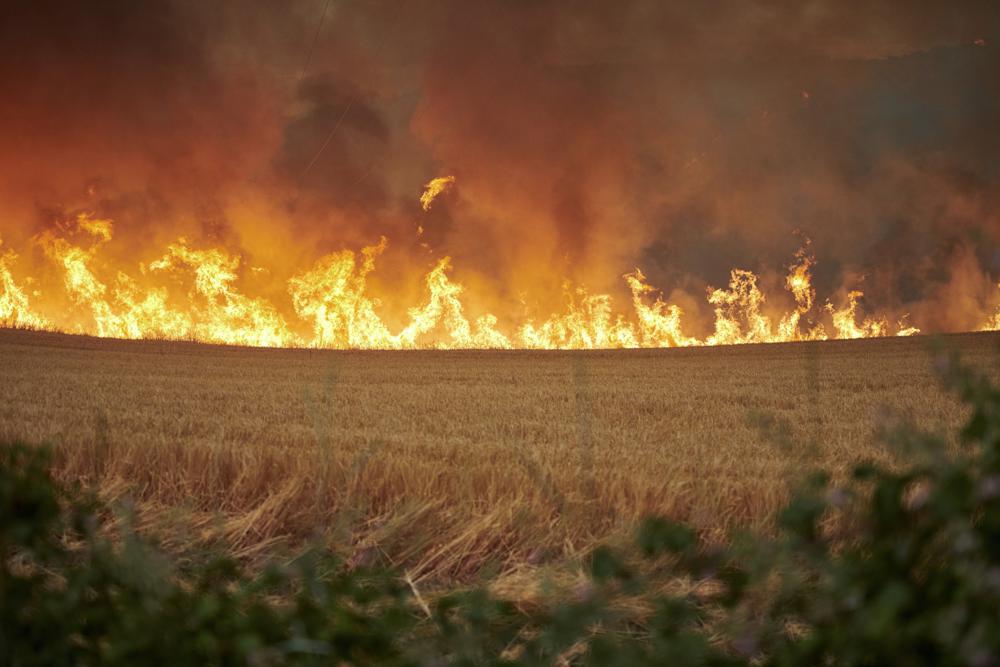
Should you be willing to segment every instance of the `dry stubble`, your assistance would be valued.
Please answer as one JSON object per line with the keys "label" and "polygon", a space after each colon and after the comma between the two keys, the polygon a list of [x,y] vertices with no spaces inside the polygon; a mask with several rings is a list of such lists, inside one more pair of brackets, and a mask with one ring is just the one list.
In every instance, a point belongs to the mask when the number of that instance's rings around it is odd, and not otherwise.
{"label": "dry stubble", "polygon": [[[1,331],[0,336],[0,437],[56,444],[58,476],[96,482],[106,496],[135,498],[143,526],[156,527],[168,546],[179,551],[217,541],[250,560],[299,546],[320,530],[333,545],[359,561],[377,557],[407,568],[415,580],[468,577],[486,570],[507,571],[580,553],[597,541],[619,536],[644,514],[658,513],[693,522],[711,539],[737,526],[767,528],[786,495],[788,481],[812,466],[844,471],[856,459],[888,457],[873,440],[873,430],[885,420],[885,409],[911,416],[926,427],[947,432],[964,418],[962,407],[938,388],[927,339],[894,339],[700,349],[575,352],[347,352],[230,348],[166,342],[119,342],[35,332]],[[996,370],[996,334],[947,336],[969,362]]]}

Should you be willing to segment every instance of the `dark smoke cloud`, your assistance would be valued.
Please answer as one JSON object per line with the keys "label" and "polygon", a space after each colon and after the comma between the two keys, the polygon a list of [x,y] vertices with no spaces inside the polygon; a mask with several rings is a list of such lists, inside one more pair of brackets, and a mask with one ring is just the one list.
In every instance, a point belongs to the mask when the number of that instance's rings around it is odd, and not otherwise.
{"label": "dark smoke cloud", "polygon": [[[804,235],[813,239],[821,292],[861,286],[869,302],[942,329],[970,327],[1000,275],[1000,170],[1000,13],[994,3],[775,2],[367,2],[309,1],[278,3],[108,0],[98,3],[47,0],[8,3],[0,30],[0,140],[4,238],[26,236],[70,211],[89,207],[117,219],[126,252],[184,234],[224,243],[293,271],[325,251],[389,236],[407,266],[427,264],[413,236],[418,223],[435,253],[450,253],[464,278],[509,303],[527,294],[545,309],[559,304],[562,276],[621,293],[620,275],[637,265],[679,299],[700,298],[707,284],[722,285],[733,265],[780,274]],[[459,185],[426,216],[415,202],[424,182],[445,172],[456,175]]]}

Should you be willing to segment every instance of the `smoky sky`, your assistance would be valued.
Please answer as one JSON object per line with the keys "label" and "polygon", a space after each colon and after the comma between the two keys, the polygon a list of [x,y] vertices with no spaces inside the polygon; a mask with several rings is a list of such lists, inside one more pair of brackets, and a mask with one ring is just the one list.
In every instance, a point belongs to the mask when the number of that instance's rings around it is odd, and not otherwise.
{"label": "smoky sky", "polygon": [[[735,265],[779,277],[804,237],[811,238],[821,292],[861,287],[873,304],[915,316],[932,329],[971,327],[1000,279],[1000,11],[994,2],[715,2],[343,1],[243,2],[44,0],[6,3],[0,27],[0,187],[5,213],[0,228],[6,239],[23,239],[70,211],[86,209],[116,218],[123,252],[174,239],[178,233],[230,245],[253,259],[283,247],[288,265],[387,236],[395,247],[416,248],[414,228],[425,227],[424,242],[499,299],[558,298],[564,277],[596,290],[622,290],[620,276],[638,266],[668,293],[702,295],[706,285],[723,285]],[[417,200],[424,182],[446,173],[456,175],[456,186],[425,215]]]}

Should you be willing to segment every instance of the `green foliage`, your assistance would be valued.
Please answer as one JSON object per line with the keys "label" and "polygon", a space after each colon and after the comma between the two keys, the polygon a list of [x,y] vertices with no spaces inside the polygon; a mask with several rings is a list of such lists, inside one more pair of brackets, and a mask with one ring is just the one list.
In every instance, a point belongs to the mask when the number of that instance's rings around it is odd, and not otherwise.
{"label": "green foliage", "polygon": [[846,487],[836,489],[827,475],[811,477],[779,516],[780,534],[737,541],[725,549],[701,546],[694,530],[654,517],[638,527],[635,550],[596,549],[588,558],[584,583],[558,601],[524,609],[477,589],[440,596],[428,609],[406,581],[390,570],[348,570],[319,553],[308,553],[290,565],[250,575],[227,557],[180,570],[145,540],[125,529],[113,540],[97,529],[109,510],[50,480],[45,450],[14,445],[0,448],[0,665],[226,665],[433,664],[750,665],[996,665],[1000,657],[1000,390],[951,359],[943,368],[946,381],[969,405],[971,416],[961,434],[964,450],[948,455],[946,443],[907,428],[893,432],[890,439],[915,457],[903,467],[858,466]]}

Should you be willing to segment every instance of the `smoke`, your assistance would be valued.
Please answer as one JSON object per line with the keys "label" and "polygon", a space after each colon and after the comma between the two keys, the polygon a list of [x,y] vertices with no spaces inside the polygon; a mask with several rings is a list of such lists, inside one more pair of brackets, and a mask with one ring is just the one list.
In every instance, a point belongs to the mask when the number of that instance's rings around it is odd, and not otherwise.
{"label": "smoke", "polygon": [[[625,299],[622,275],[636,266],[689,310],[704,307],[705,288],[725,286],[731,267],[751,268],[775,285],[804,236],[812,239],[820,295],[861,288],[867,303],[935,330],[968,328],[988,304],[1000,273],[1000,165],[1000,14],[991,3],[697,2],[347,2],[319,0],[279,3],[108,0],[100,3],[46,0],[9,3],[0,30],[0,143],[0,232],[6,247],[29,248],[33,236],[84,209],[115,220],[115,239],[105,249],[108,265],[154,261],[177,236],[239,252],[248,266],[267,267],[253,287],[264,295],[282,299],[286,279],[329,251],[390,239],[371,284],[411,299],[421,288],[412,278],[446,253],[469,290],[505,317],[526,306],[544,314],[562,303],[564,279]],[[427,213],[418,204],[423,183],[447,173],[457,182]]]}

